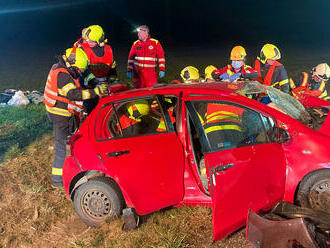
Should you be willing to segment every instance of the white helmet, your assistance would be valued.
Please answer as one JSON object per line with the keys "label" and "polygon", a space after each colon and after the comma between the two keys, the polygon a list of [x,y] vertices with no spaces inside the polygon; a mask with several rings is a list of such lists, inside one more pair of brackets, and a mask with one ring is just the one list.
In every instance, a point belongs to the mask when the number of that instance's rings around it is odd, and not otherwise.
{"label": "white helmet", "polygon": [[327,63],[323,63],[318,65],[312,69],[312,75],[315,76],[319,77],[320,79],[325,81],[329,80],[330,76],[330,68]]}

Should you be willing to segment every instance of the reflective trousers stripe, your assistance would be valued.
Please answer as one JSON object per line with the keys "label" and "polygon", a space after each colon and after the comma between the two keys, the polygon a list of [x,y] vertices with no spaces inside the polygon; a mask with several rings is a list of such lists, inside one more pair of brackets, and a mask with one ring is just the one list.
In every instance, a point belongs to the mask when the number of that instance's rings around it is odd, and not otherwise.
{"label": "reflective trousers stripe", "polygon": [[57,175],[62,176],[62,173],[63,169],[61,168],[52,168],[52,175]]}
{"label": "reflective trousers stripe", "polygon": [[73,114],[71,113],[67,110],[55,107],[50,107],[46,105],[46,110],[51,113],[57,115],[66,116],[64,117],[69,117]]}

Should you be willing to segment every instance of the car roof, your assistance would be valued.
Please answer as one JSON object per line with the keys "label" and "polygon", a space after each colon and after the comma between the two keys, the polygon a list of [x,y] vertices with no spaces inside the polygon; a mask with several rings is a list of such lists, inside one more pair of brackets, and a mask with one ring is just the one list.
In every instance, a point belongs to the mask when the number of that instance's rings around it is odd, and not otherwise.
{"label": "car roof", "polygon": [[181,92],[185,94],[202,94],[213,95],[222,96],[220,95],[227,96],[233,93],[244,86],[244,82],[219,82],[217,83],[195,83],[173,84],[159,84],[153,87],[130,90],[116,93],[108,97],[103,98],[104,103],[111,101],[121,100],[123,99],[137,97],[145,95],[168,94],[175,94]]}

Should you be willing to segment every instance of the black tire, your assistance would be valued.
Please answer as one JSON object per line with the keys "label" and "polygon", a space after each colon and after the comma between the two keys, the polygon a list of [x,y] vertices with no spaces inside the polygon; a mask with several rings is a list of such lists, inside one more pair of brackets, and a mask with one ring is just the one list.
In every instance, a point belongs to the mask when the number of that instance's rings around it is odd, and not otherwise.
{"label": "black tire", "polygon": [[86,225],[91,226],[97,226],[107,220],[120,215],[122,211],[124,204],[124,200],[120,190],[116,183],[109,178],[105,177],[97,177],[90,180],[77,188],[75,193],[73,202],[74,202],[75,211]]}
{"label": "black tire", "polygon": [[296,199],[297,204],[303,207],[311,208],[317,210],[321,210],[330,213],[330,169],[319,169],[321,170],[314,171],[305,176],[301,182],[298,188]]}

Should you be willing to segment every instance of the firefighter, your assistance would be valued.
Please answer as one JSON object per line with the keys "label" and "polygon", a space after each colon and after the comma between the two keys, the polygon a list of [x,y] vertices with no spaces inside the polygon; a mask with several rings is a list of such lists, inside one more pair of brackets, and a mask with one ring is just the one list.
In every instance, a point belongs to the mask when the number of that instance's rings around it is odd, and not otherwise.
{"label": "firefighter", "polygon": [[[85,79],[85,86],[88,88],[93,88],[97,85],[104,82],[110,83],[117,80],[116,62],[113,58],[113,54],[111,46],[107,43],[104,32],[101,26],[97,25],[92,25],[88,27],[83,29],[82,34],[82,38],[76,43],[79,47],[83,49],[87,56],[89,61],[88,70],[93,74],[89,74]],[[98,102],[98,98],[94,98],[88,100],[84,102],[84,106],[87,112],[89,113],[94,109]]]}
{"label": "firefighter", "polygon": [[279,50],[275,45],[271,44],[265,44],[261,50],[260,55],[255,62],[255,68],[258,72],[258,77],[256,80],[265,85],[274,87],[286,93],[290,93],[290,88],[288,76],[286,71],[283,65],[277,61],[282,57]]}
{"label": "firefighter", "polygon": [[245,49],[241,46],[235,46],[231,51],[230,56],[231,64],[228,65],[220,69],[213,72],[213,77],[218,80],[228,80],[232,82],[239,79],[248,80],[246,79],[250,80],[254,79],[258,77],[258,72],[253,68],[245,64],[247,54],[246,53]]}
{"label": "firefighter", "polygon": [[206,67],[204,71],[205,79],[204,77],[206,83],[207,82],[214,82],[215,80],[213,76],[214,76],[214,71],[218,70],[217,69],[215,66],[211,65],[210,65]]}
{"label": "firefighter", "polygon": [[326,82],[329,80],[330,76],[330,68],[328,64],[326,63],[322,63],[311,69],[311,73],[305,72],[301,72],[301,75],[293,79],[290,79],[290,86],[293,90],[294,89],[299,87],[309,89],[308,91],[305,91],[305,93],[315,96],[328,101],[330,100],[330,95],[329,97],[326,88],[325,90]]}
{"label": "firefighter", "polygon": [[157,83],[157,79],[156,66],[158,60],[159,72],[159,78],[163,78],[165,75],[165,60],[163,48],[158,40],[151,38],[149,32],[149,28],[145,25],[143,25],[138,28],[138,40],[134,42],[131,49],[128,57],[127,72],[127,77],[131,79],[133,73],[134,80],[134,84],[135,88],[151,87]]}
{"label": "firefighter", "polygon": [[49,73],[44,92],[44,101],[49,119],[53,123],[53,127],[55,139],[55,152],[52,170],[52,186],[59,187],[63,186],[62,179],[62,169],[66,153],[66,140],[73,130],[74,129],[75,119],[79,114],[83,107],[81,101],[88,99],[95,98],[107,94],[107,84],[102,84],[92,89],[81,89],[79,78],[86,69],[88,64],[88,58],[82,49],[74,47],[66,50],[65,54],[60,58],[58,63],[53,65]]}

